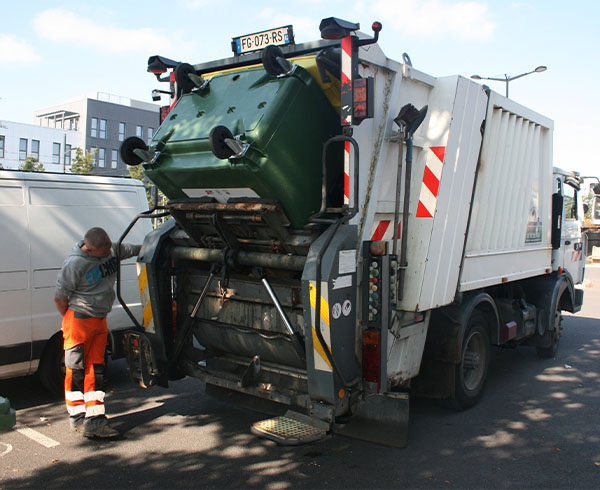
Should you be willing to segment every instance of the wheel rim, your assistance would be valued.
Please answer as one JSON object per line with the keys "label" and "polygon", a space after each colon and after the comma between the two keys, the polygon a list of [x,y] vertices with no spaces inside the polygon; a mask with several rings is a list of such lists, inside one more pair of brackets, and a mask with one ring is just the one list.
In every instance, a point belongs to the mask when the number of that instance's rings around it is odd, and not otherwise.
{"label": "wheel rim", "polygon": [[465,388],[470,391],[475,391],[482,381],[485,371],[485,340],[479,331],[472,331],[468,338],[463,352],[462,363],[462,375]]}

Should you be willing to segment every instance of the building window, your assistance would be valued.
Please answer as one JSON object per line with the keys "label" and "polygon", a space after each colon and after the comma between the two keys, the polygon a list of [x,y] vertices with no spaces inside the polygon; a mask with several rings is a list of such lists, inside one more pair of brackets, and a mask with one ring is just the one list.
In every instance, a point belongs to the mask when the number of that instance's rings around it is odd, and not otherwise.
{"label": "building window", "polygon": [[5,154],[5,136],[1,135],[0,136],[0,158],[4,158]]}
{"label": "building window", "polygon": [[60,147],[61,147],[60,143],[53,143],[53,152],[52,163],[55,164],[60,164]]}
{"label": "building window", "polygon": [[125,123],[121,122],[119,124],[119,138],[118,136],[119,141],[124,141],[125,137]]}
{"label": "building window", "polygon": [[102,119],[100,121],[100,125],[99,138],[104,139],[106,139],[106,125],[107,121]]}
{"label": "building window", "polygon": [[21,138],[19,144],[19,160],[24,161],[27,157],[27,146],[28,140],[26,139]]}
{"label": "building window", "polygon": [[31,156],[39,160],[39,152],[40,144],[39,140],[32,140],[31,149]]}
{"label": "building window", "polygon": [[98,135],[98,119],[96,118],[92,118],[91,121],[91,125],[90,136],[93,137],[97,137]]}
{"label": "building window", "polygon": [[153,128],[149,127],[147,129],[147,144],[149,145],[151,142],[153,135]]}
{"label": "building window", "polygon": [[118,165],[118,151],[113,149],[111,155],[111,168],[116,169]]}
{"label": "building window", "polygon": [[106,167],[105,166],[105,149],[103,148],[99,148],[98,151],[98,166],[102,168]]}
{"label": "building window", "polygon": [[140,125],[136,126],[136,136],[141,138],[142,136],[142,126],[138,126]]}
{"label": "building window", "polygon": [[67,165],[71,165],[71,145],[67,144],[65,144],[64,164]]}

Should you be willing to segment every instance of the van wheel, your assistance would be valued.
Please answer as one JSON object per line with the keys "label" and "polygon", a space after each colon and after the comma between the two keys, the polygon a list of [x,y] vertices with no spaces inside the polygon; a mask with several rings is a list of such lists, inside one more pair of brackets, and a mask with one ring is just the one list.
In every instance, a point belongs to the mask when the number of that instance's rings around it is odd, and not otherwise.
{"label": "van wheel", "polygon": [[490,343],[488,329],[488,318],[482,311],[474,311],[471,316],[466,327],[462,345],[460,362],[455,369],[455,385],[454,396],[449,400],[451,405],[458,410],[464,410],[475,405],[482,396],[490,362]]}
{"label": "van wheel", "polygon": [[64,385],[65,369],[63,343],[63,336],[61,331],[49,340],[41,357],[38,369],[39,378],[44,388],[53,394],[59,395],[64,393]]}

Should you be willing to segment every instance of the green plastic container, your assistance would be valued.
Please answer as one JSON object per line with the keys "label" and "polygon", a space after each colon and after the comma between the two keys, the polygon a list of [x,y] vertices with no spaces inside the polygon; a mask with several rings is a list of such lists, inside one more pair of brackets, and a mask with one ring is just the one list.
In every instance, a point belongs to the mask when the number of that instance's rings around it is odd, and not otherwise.
{"label": "green plastic container", "polygon": [[[247,196],[274,199],[281,203],[293,227],[300,228],[307,224],[310,216],[319,210],[321,202],[322,158],[323,142],[340,132],[339,117],[316,81],[307,70],[298,66],[292,75],[280,78],[269,76],[262,67],[215,75],[206,89],[182,95],[155,135],[151,147],[173,131],[156,163],[144,165],[147,175],[170,200],[208,195],[217,196],[221,202],[231,197]],[[241,135],[241,142],[251,145],[243,157],[220,160],[211,151],[209,140],[210,131],[217,126],[226,126],[234,135]],[[328,164],[328,181],[336,188],[334,202],[341,198],[343,171],[342,151],[340,145],[332,148]]]}
{"label": "green plastic container", "polygon": [[12,428],[16,423],[16,413],[14,409],[10,408],[10,403],[8,399],[4,397],[0,396],[0,430],[4,430]]}

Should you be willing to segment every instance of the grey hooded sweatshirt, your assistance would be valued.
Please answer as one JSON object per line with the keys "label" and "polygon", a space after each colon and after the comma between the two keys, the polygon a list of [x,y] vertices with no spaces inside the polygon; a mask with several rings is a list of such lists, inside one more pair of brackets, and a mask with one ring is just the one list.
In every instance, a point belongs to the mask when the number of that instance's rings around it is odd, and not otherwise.
{"label": "grey hooded sweatshirt", "polygon": [[[116,256],[117,244],[112,244],[112,253],[107,257],[95,257],[84,252],[81,248],[84,244],[83,239],[72,248],[59,273],[57,278],[55,298],[61,300],[67,300],[68,308],[83,315],[100,318],[105,317],[111,310],[116,294],[114,288],[118,263]],[[141,246],[123,243],[120,249],[120,258],[123,260],[139,254]]]}

